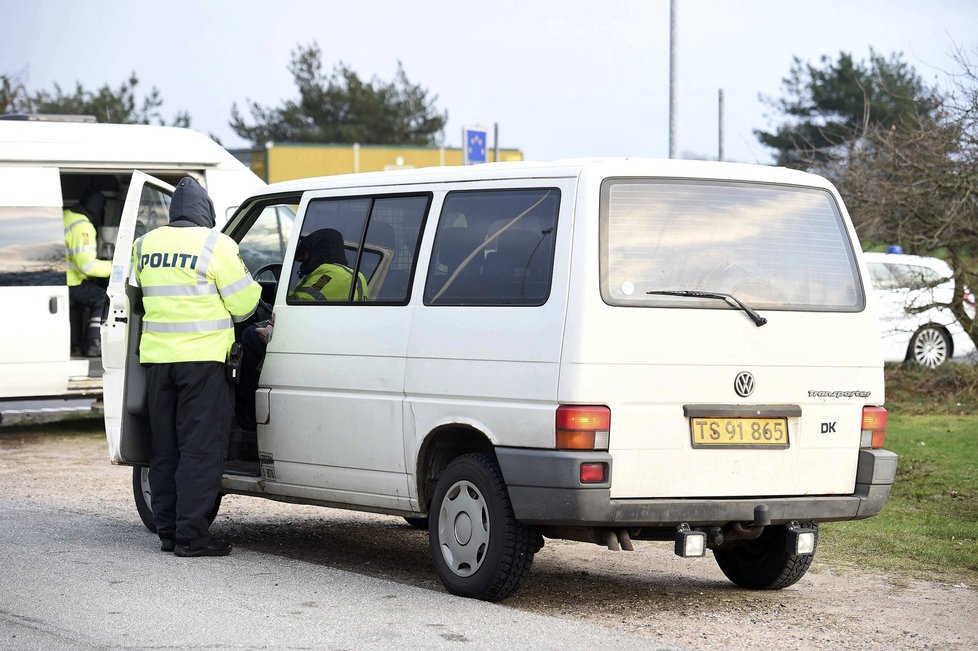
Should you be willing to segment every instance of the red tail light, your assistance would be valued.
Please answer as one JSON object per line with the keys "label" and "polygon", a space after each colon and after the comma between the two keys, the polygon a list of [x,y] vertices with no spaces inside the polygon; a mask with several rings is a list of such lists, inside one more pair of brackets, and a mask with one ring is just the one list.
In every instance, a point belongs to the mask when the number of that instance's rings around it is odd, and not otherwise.
{"label": "red tail light", "polygon": [[862,416],[861,437],[860,446],[863,448],[880,448],[884,447],[886,434],[887,420],[887,413],[884,407],[870,407],[868,406],[863,408]]}
{"label": "red tail light", "polygon": [[580,466],[580,481],[582,484],[593,483],[602,483],[606,481],[607,475],[607,464],[603,463],[582,463]]}
{"label": "red tail light", "polygon": [[556,435],[555,448],[560,449],[607,449],[609,440],[610,426],[610,409],[605,406],[594,406],[562,405],[556,409]]}

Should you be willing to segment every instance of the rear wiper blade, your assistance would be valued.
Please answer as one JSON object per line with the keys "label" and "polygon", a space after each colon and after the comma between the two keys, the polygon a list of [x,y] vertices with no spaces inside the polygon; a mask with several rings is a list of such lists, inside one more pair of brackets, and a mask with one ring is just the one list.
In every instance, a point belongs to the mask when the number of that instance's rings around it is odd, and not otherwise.
{"label": "rear wiper blade", "polygon": [[691,290],[654,290],[646,292],[648,294],[717,299],[722,300],[739,308],[745,312],[753,321],[759,327],[767,323],[767,319],[761,316],[755,311],[733,295],[719,292],[714,292]]}

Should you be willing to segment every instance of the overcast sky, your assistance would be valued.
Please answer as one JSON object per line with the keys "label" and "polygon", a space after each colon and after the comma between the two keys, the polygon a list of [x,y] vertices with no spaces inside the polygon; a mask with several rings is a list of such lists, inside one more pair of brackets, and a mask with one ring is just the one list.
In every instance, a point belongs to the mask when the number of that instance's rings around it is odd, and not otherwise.
{"label": "overcast sky", "polygon": [[[72,88],[77,80],[91,90],[107,82],[116,87],[134,71],[144,92],[156,85],[164,99],[163,112],[170,119],[179,109],[190,112],[193,128],[218,136],[227,148],[247,145],[228,126],[232,103],[250,100],[273,106],[298,95],[287,66],[291,51],[299,44],[319,43],[327,70],[343,60],[363,78],[392,79],[400,59],[410,80],[426,87],[449,117],[443,143],[458,147],[464,124],[500,125],[500,146],[522,148],[526,159],[543,160],[582,156],[668,157],[669,0],[496,0],[488,3],[459,0],[372,1],[227,0],[147,2],[143,0],[3,0],[0,15],[0,74],[19,75],[29,89]],[[974,0],[677,0],[678,151],[685,156],[716,157],[718,148],[717,89],[725,90],[724,146],[726,160],[769,163],[772,155],[757,142],[752,130],[769,128],[768,109],[758,95],[780,96],[781,79],[788,74],[793,55],[810,62],[845,51],[866,60],[870,47],[885,55],[899,51],[927,82],[944,85],[956,67],[951,56],[957,47],[978,56],[978,3]]]}

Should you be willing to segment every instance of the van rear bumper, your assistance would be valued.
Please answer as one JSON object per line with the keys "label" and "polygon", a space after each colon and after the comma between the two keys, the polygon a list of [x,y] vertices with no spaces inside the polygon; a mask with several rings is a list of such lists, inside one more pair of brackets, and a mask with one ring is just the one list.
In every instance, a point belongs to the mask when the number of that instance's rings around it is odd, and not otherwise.
{"label": "van rear bumper", "polygon": [[[832,521],[862,519],[878,514],[887,500],[896,472],[897,454],[884,450],[860,450],[859,455],[855,491],[849,495],[783,497],[628,499],[612,499],[609,482],[613,472],[611,455],[605,452],[541,450],[510,448],[497,448],[496,453],[503,476],[506,482],[516,518],[524,523],[541,525],[666,527],[687,523],[693,526],[722,525],[732,522],[749,522],[753,520],[755,506],[766,505],[773,524],[781,524],[793,521]],[[600,484],[583,485],[579,480],[581,463],[607,463],[607,481]]]}

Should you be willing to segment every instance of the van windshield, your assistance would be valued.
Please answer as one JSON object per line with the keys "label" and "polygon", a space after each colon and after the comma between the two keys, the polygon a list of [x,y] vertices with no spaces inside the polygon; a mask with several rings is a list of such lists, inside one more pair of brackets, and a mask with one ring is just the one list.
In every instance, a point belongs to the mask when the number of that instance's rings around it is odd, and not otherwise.
{"label": "van windshield", "polygon": [[836,202],[827,190],[746,182],[633,179],[607,179],[602,186],[600,216],[601,240],[601,294],[608,305],[737,309],[727,303],[694,296],[676,296],[676,292],[693,291],[731,294],[756,310],[861,311],[865,302],[852,247]]}

